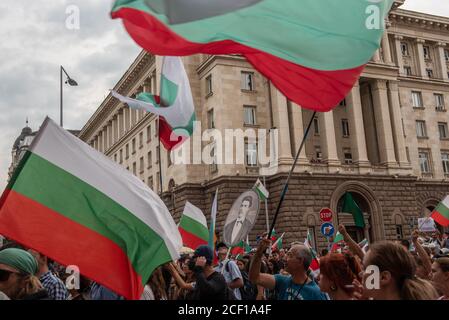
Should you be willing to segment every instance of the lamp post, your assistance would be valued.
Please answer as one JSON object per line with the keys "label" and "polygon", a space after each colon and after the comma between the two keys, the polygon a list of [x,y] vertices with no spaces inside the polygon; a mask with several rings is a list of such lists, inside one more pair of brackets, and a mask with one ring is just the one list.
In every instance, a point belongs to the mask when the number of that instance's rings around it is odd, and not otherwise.
{"label": "lamp post", "polygon": [[67,78],[68,79],[64,82],[67,84],[71,86],[78,86],[78,84],[75,80],[71,78],[61,64],[60,69],[60,126],[63,127],[63,74],[64,72]]}

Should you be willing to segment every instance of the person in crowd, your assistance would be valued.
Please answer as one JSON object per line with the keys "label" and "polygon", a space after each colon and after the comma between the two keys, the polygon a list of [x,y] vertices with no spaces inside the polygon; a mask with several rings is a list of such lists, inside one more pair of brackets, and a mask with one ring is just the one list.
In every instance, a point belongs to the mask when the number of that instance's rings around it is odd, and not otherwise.
{"label": "person in crowd", "polygon": [[194,267],[194,271],[196,282],[192,295],[192,300],[236,300],[232,290],[228,288],[226,281],[222,274],[214,270],[212,266],[213,260],[213,251],[208,245],[201,245],[196,249],[193,257]]}
{"label": "person in crowd", "polygon": [[154,300],[159,301],[164,300],[168,300],[166,289],[166,285],[162,270],[162,267],[157,267],[153,272],[144,288],[144,291],[141,297],[141,300]]}
{"label": "person in crowd", "polygon": [[449,256],[447,257],[442,257],[436,258],[432,265],[432,280],[435,286],[441,295],[439,300],[449,300]]}
{"label": "person in crowd", "polygon": [[191,258],[186,258],[182,264],[182,270],[179,270],[175,264],[171,263],[167,264],[166,267],[171,274],[175,282],[177,288],[173,297],[174,300],[193,300],[192,293],[195,288],[196,284],[193,271],[195,267],[195,261]]}
{"label": "person in crowd", "polygon": [[69,296],[68,300],[90,300],[90,289],[92,282],[91,280],[81,275],[80,276],[79,283],[79,287],[78,289],[74,288],[69,290]]}
{"label": "person in crowd", "polygon": [[67,300],[69,296],[68,290],[62,281],[57,277],[49,270],[48,259],[47,257],[34,250],[29,249],[28,252],[32,254],[38,263],[39,270],[37,274],[38,277],[43,286],[47,291],[49,297],[53,300]]}
{"label": "person in crowd", "polygon": [[449,231],[447,231],[444,233],[443,242],[443,248],[449,249]]}
{"label": "person in crowd", "polygon": [[90,291],[90,300],[124,300],[124,297],[118,294],[103,286],[96,282],[92,282],[92,283]]}
{"label": "person in crowd", "polygon": [[360,274],[362,270],[361,266],[353,255],[349,252],[344,254],[340,253],[330,253],[320,258],[320,273],[318,277],[320,290],[328,294],[332,300],[349,300],[352,298],[354,291],[353,280],[360,280]]}
{"label": "person in crowd", "polygon": [[38,264],[35,258],[28,252],[24,250],[16,248],[8,248],[0,251],[0,291],[12,300],[48,300],[48,295],[36,275],[38,271]]}
{"label": "person in crowd", "polygon": [[285,267],[284,263],[281,259],[280,256],[279,251],[276,250],[272,252],[272,258],[275,268],[278,271],[275,273],[280,273],[280,270],[283,270]]}
{"label": "person in crowd", "polygon": [[237,300],[241,300],[241,294],[239,289],[243,287],[243,278],[241,273],[235,262],[229,259],[226,259],[228,254],[228,247],[223,243],[219,243],[217,246],[218,255],[219,263],[215,270],[216,271],[221,273],[224,277],[229,288],[232,289]]}
{"label": "person in crowd", "polygon": [[352,239],[352,238],[348,233],[344,225],[340,224],[338,228],[338,230],[343,237],[344,241],[347,245],[349,250],[354,254],[352,255],[358,256],[362,261],[364,258],[365,254],[356,241]]}
{"label": "person in crowd", "polygon": [[412,234],[412,241],[415,251],[413,255],[416,265],[416,276],[421,279],[430,280],[431,276],[432,266],[432,262],[430,257],[426,251],[422,246],[419,241],[419,231],[415,230]]}
{"label": "person in crowd", "polygon": [[[365,272],[362,279],[363,286],[358,280],[354,281],[355,288],[354,297],[358,299],[389,300],[433,300],[437,298],[437,292],[430,282],[416,277],[416,267],[412,255],[407,251],[403,245],[393,242],[384,241],[372,244],[363,261],[363,265]],[[380,273],[377,277],[371,274],[377,269]],[[376,281],[376,278],[379,280],[377,284],[371,282]]]}
{"label": "person in crowd", "polygon": [[[259,287],[251,283],[247,270],[249,262],[248,260],[242,257],[239,257],[236,262],[237,265],[241,273],[243,281],[243,286],[239,290],[243,301],[244,300],[262,300],[264,288],[263,287]],[[261,294],[258,293],[261,291]]]}
{"label": "person in crowd", "polygon": [[249,276],[252,283],[271,289],[275,289],[276,295],[278,300],[326,300],[327,298],[325,294],[321,292],[317,284],[308,277],[308,270],[312,260],[312,256],[310,251],[305,245],[293,245],[287,253],[286,269],[290,276],[280,275],[273,275],[260,272],[262,255],[271,246],[271,241],[267,239],[261,240],[257,251],[251,263]]}
{"label": "person in crowd", "polygon": [[327,249],[322,249],[320,255],[322,257],[326,256],[329,252],[329,250]]}

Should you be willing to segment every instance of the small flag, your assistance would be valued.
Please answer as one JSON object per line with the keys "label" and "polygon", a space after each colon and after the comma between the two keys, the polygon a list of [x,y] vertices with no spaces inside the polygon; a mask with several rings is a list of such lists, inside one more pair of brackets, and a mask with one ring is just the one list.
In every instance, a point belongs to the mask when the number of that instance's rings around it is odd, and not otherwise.
{"label": "small flag", "polygon": [[274,243],[272,246],[272,251],[274,251],[282,249],[282,240],[285,234],[285,231]]}
{"label": "small flag", "polygon": [[209,233],[206,218],[201,210],[187,201],[181,218],[180,223],[178,228],[182,237],[184,246],[185,246],[194,250],[201,245],[208,244],[209,237]]}
{"label": "small flag", "polygon": [[365,223],[363,213],[362,211],[354,200],[351,193],[347,192],[346,192],[344,196],[344,202],[342,212],[352,214],[356,226],[361,228],[365,228]]}
{"label": "small flag", "polygon": [[309,230],[307,232],[307,236],[304,242],[304,245],[309,248],[310,251],[312,255],[312,262],[309,268],[316,274],[319,270],[320,268],[319,261],[317,257],[316,251],[314,249],[312,245],[312,237]]}
{"label": "small flag", "polygon": [[269,197],[269,193],[268,191],[260,180],[261,179],[258,179],[255,184],[254,187],[254,189],[259,196],[260,199],[263,200],[267,199]]}
{"label": "small flag", "polygon": [[231,255],[236,256],[240,254],[241,255],[242,255],[251,251],[251,248],[248,243],[242,240],[242,241],[235,246],[231,248]]}
{"label": "small flag", "polygon": [[334,238],[333,245],[332,244],[331,252],[334,252],[339,250],[340,249],[340,245],[343,241],[344,243],[344,238],[342,234],[341,233],[337,231],[337,233]]}
{"label": "small flag", "polygon": [[441,201],[431,214],[431,218],[439,224],[444,227],[449,227],[449,195],[448,195]]}

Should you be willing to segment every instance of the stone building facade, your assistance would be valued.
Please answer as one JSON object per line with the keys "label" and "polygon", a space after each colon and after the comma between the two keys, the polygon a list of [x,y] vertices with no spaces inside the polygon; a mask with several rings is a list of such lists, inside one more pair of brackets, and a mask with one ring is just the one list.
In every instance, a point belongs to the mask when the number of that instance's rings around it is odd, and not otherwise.
{"label": "stone building facade", "polygon": [[[304,239],[308,229],[312,234],[318,249],[326,246],[326,240],[319,232],[320,221],[318,213],[321,208],[328,207],[338,214],[334,215],[334,224],[344,223],[355,238],[362,240],[365,236],[372,241],[409,237],[419,217],[426,216],[449,191],[449,133],[448,129],[449,77],[449,18],[435,16],[399,9],[403,1],[398,1],[390,14],[381,48],[367,65],[361,77],[344,101],[331,112],[318,114],[313,123],[305,148],[301,154],[276,226],[277,233],[286,232],[286,242]],[[186,199],[201,208],[209,216],[215,191],[219,190],[219,209],[217,227],[219,235],[229,209],[240,194],[252,187],[262,171],[254,157],[259,141],[245,140],[245,163],[232,165],[186,164],[172,164],[166,151],[162,149],[157,136],[157,117],[143,112],[131,110],[109,95],[86,123],[79,137],[131,171],[152,189],[159,192],[176,219],[180,218]],[[276,208],[282,188],[306,127],[313,114],[289,101],[241,57],[232,55],[220,56],[197,55],[182,58],[191,83],[197,117],[203,129],[278,129],[277,171],[265,177],[270,196],[267,209],[271,218]],[[158,93],[162,59],[142,52],[113,89],[124,95],[133,96],[142,91]],[[367,228],[363,231],[354,227],[351,216],[341,213],[341,198],[345,192],[351,192],[365,214]],[[265,207],[262,203],[257,223],[250,236],[251,242],[266,229]],[[192,138],[187,142],[194,148]],[[210,142],[202,142],[202,148]]]}

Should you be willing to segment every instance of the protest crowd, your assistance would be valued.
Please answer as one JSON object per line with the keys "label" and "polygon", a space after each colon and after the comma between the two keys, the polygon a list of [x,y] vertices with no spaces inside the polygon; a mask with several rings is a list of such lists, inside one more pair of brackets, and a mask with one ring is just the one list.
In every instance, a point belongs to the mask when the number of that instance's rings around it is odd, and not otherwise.
{"label": "protest crowd", "polygon": [[[228,248],[225,243],[218,243],[215,252],[207,245],[201,245],[190,253],[182,253],[180,260],[162,265],[153,272],[144,289],[141,300],[329,300],[449,300],[449,232],[426,235],[415,230],[410,240],[385,241],[372,244],[356,243],[341,224],[338,229],[344,241],[332,243],[318,254],[307,242],[292,242],[289,248],[279,248],[279,240],[267,239],[266,234],[259,236],[257,249]],[[35,251],[24,247],[12,241],[5,240],[0,250],[0,300],[124,300],[124,298],[98,283],[81,276],[78,288],[70,289],[65,284],[69,275],[64,267]],[[378,268],[379,276],[371,279],[373,267]]]}

